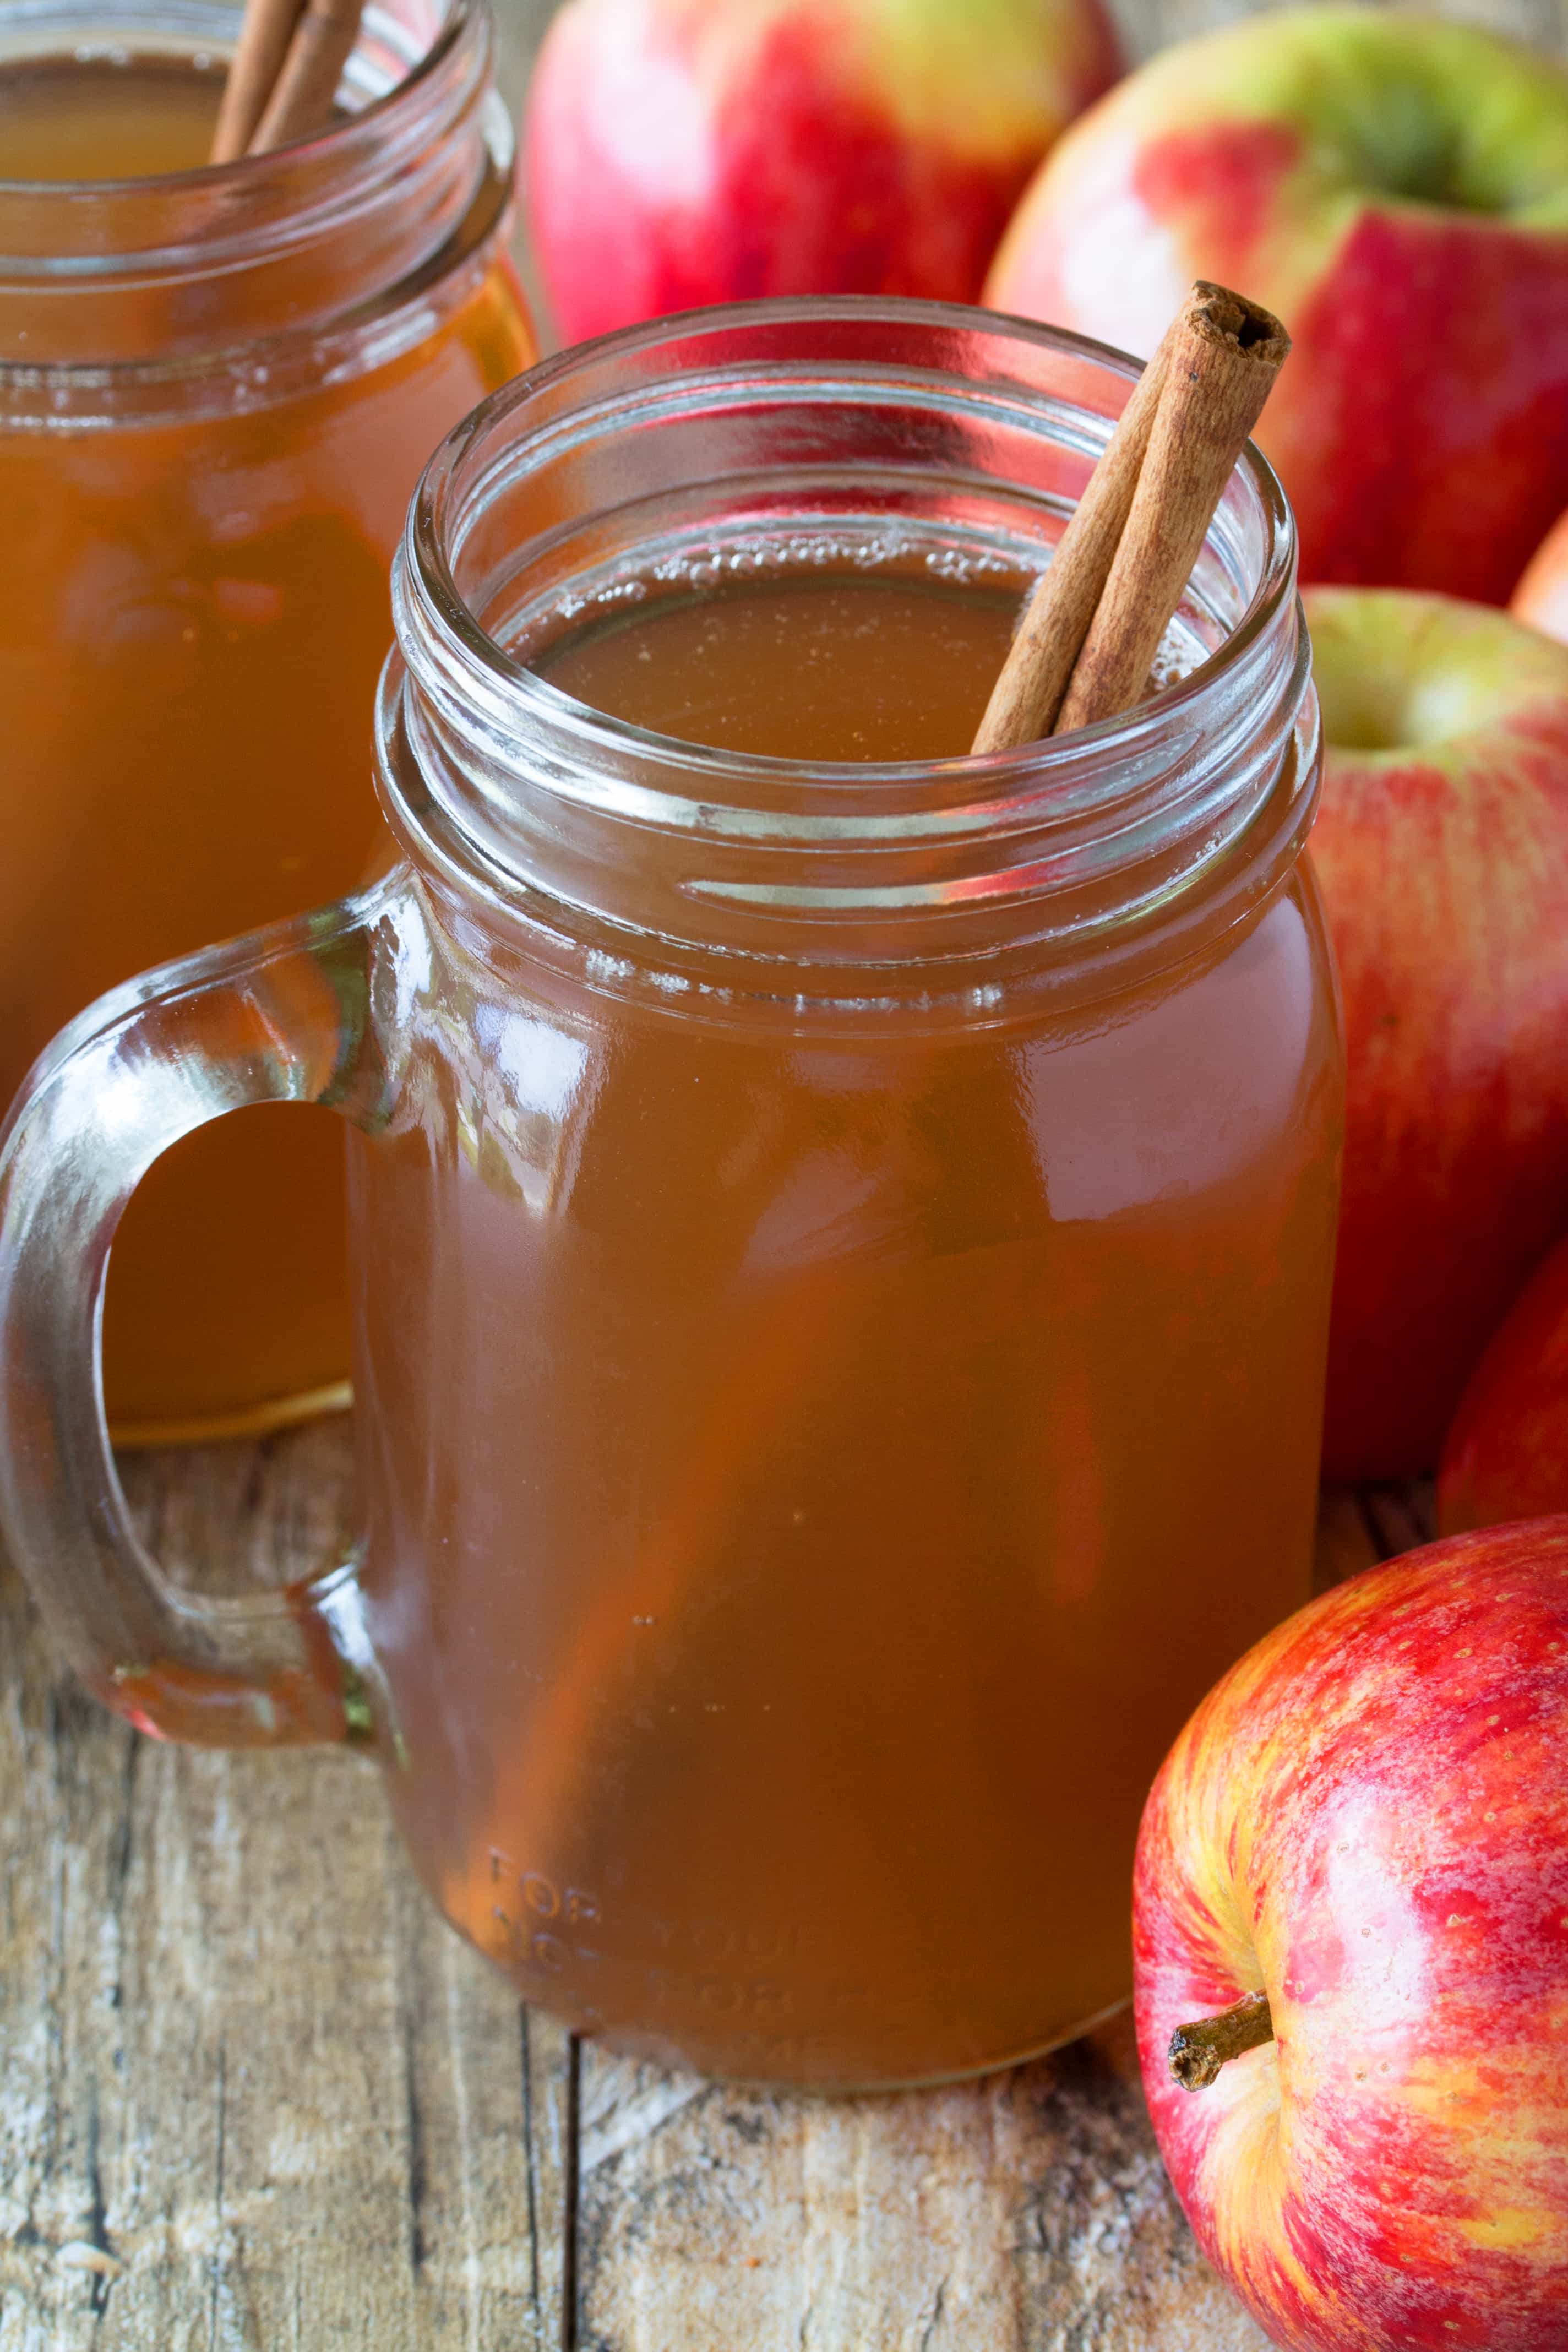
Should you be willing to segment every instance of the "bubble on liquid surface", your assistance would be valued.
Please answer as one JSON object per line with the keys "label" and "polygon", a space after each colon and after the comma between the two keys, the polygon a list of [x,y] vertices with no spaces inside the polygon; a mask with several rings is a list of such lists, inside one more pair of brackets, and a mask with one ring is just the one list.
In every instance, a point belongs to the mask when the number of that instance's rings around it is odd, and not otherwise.
{"label": "bubble on liquid surface", "polygon": [[[709,595],[731,586],[830,573],[865,576],[892,572],[907,581],[924,577],[947,587],[1016,593],[1020,611],[1051,557],[1037,539],[984,532],[934,520],[842,515],[782,525],[742,518],[720,530],[691,533],[531,593],[528,580],[514,581],[481,616],[489,634],[515,660],[534,664],[563,636],[653,599]],[[1158,692],[1191,674],[1224,639],[1225,626],[1189,601],[1170,624],[1152,668],[1152,685]]]}

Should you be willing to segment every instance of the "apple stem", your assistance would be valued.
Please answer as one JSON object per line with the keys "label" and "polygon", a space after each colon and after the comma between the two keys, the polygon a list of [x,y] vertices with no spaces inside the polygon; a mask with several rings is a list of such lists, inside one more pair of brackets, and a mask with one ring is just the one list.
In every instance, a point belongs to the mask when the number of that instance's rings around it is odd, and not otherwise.
{"label": "apple stem", "polygon": [[1212,2085],[1228,2061],[1274,2040],[1274,2028],[1268,1994],[1259,1992],[1247,1995],[1224,2012],[1177,2028],[1169,2046],[1168,2063],[1173,2079],[1191,2093]]}

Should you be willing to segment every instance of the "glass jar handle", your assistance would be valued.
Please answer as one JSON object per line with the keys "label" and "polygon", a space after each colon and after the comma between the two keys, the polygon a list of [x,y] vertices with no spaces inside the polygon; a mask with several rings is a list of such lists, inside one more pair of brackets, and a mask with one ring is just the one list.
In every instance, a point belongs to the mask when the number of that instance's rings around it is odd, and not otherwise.
{"label": "glass jar handle", "polygon": [[366,1127],[384,1117],[389,1083],[368,1013],[374,939],[383,923],[397,924],[407,880],[400,872],[351,900],[163,967],[103,997],[61,1033],[36,1066],[0,1136],[0,1527],[57,1639],[88,1688],[140,1728],[163,1738],[234,1747],[342,1738],[361,1727],[353,1668],[341,1660],[311,1588],[239,1600],[205,1599],[173,1586],[137,1538],[114,1465],[103,1406],[100,1349],[102,1304],[111,1239],[132,1192],[155,1159],[180,1139],[226,1112],[263,1101],[323,1102]]}

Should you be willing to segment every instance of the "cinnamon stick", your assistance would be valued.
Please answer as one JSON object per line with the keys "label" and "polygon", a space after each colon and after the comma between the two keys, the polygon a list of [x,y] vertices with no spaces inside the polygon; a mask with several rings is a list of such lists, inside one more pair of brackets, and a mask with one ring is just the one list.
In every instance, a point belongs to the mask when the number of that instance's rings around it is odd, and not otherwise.
{"label": "cinnamon stick", "polygon": [[1029,604],[973,747],[978,752],[1008,749],[1109,718],[1141,698],[1161,639],[1180,601],[1215,508],[1289,348],[1289,337],[1270,312],[1228,290],[1201,280],[1194,288],[1143,375]]}
{"label": "cinnamon stick", "polygon": [[209,158],[214,164],[236,161],[247,152],[284,62],[300,10],[301,0],[247,0],[237,48],[226,80]]}
{"label": "cinnamon stick", "polygon": [[1174,321],[1153,357],[1148,362],[1063,533],[1053,558],[1028,598],[1007,658],[997,678],[972,748],[976,754],[1010,749],[1050,735],[1080,649],[1101,596],[1131,506],[1178,324]]}
{"label": "cinnamon stick", "polygon": [[[272,150],[322,126],[329,120],[342,71],[357,38],[364,0],[308,0],[294,25],[283,66],[247,150],[253,154]],[[251,0],[258,7],[265,0]]]}
{"label": "cinnamon stick", "polygon": [[1225,488],[1289,350],[1289,337],[1270,312],[1224,289],[1202,284],[1180,320],[1138,485],[1114,562],[1057,719],[1057,733],[1089,726],[1141,700],[1163,634],[1180,601]]}

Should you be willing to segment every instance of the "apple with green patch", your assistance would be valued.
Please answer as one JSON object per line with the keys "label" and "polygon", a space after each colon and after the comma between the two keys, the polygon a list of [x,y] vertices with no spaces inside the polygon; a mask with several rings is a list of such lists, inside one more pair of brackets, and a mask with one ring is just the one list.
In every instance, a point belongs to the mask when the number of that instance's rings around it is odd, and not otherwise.
{"label": "apple with green patch", "polygon": [[1568,1223],[1568,651],[1489,607],[1408,592],[1321,588],[1305,593],[1326,745],[1323,794],[1310,845],[1341,973],[1347,1041],[1347,1128],[1331,1340],[1323,1465],[1331,1477],[1388,1477],[1432,1469],[1468,1375],[1513,1298]]}
{"label": "apple with green patch", "polygon": [[1283,319],[1294,353],[1258,431],[1296,510],[1304,579],[1425,586],[1501,604],[1568,495],[1568,68],[1479,29],[1391,12],[1327,6],[1270,12],[1161,53],[1130,77],[1059,142],[1019,206],[987,282],[985,300],[1148,353],[1194,276],[1242,287]]}
{"label": "apple with green patch", "polygon": [[1437,1480],[1438,1525],[1447,1534],[1568,1510],[1568,1241],[1563,1241],[1539,1265],[1489,1344],[1467,1386],[1445,1443]]}
{"label": "apple with green patch", "polygon": [[688,307],[752,297],[859,292],[975,300],[993,251],[1023,185],[1064,126],[1117,78],[1121,56],[1100,0],[569,0],[552,24],[534,73],[523,125],[522,184],[535,249],[558,328],[568,341]]}
{"label": "apple with green patch", "polygon": [[1568,2344],[1568,1520],[1554,1518],[1438,1543],[1352,1580],[1290,1619],[1227,1673],[1181,1735],[1151,1794],[1140,1835],[1134,1890],[1135,2010],[1146,2094],[1163,2158],[1203,2249],[1276,2345],[1292,2352],[1556,2352]]}

